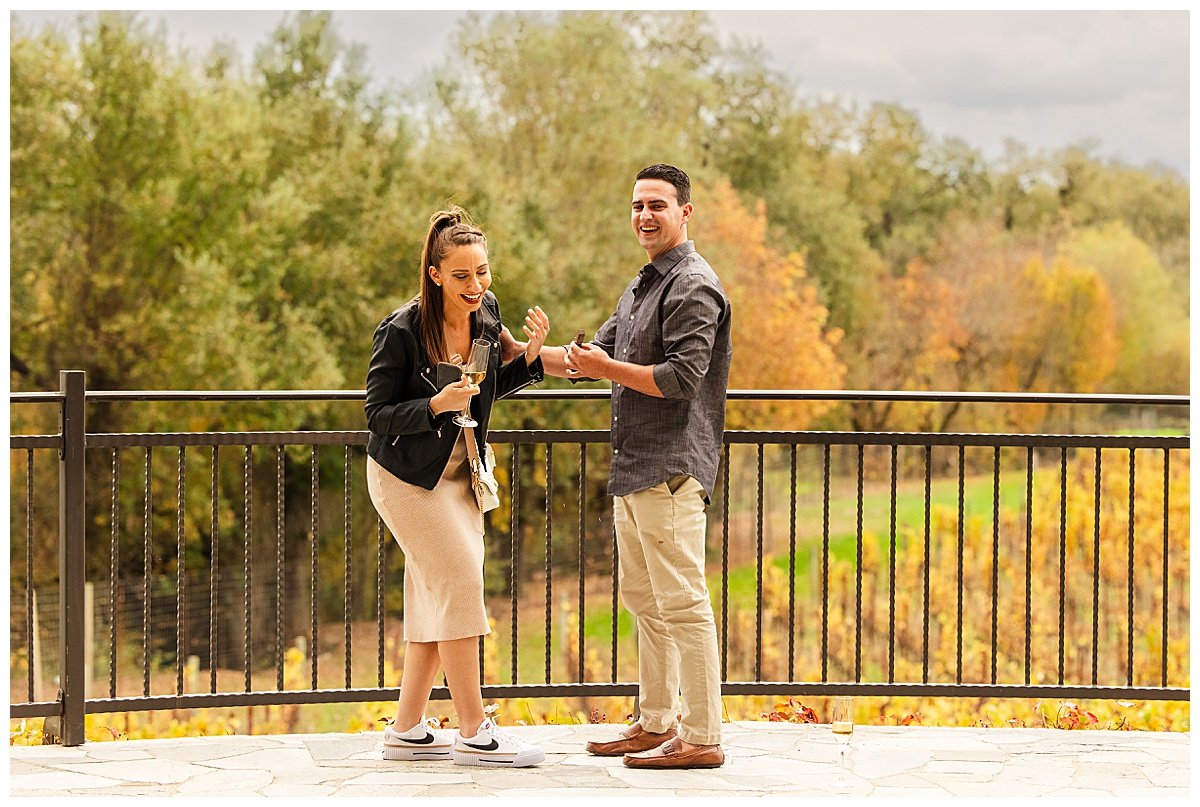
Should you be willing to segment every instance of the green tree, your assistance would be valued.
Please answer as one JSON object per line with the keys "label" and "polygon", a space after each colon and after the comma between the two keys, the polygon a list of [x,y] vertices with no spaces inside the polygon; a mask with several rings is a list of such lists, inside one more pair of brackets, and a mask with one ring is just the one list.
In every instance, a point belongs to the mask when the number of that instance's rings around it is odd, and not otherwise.
{"label": "green tree", "polygon": [[864,219],[867,241],[884,259],[894,274],[900,273],[909,260],[926,253],[933,244],[938,226],[952,207],[965,207],[964,202],[986,186],[979,156],[956,140],[944,145],[933,142],[914,114],[897,106],[875,103],[858,121],[851,134],[856,147],[852,158],[847,158],[847,194]]}
{"label": "green tree", "polygon": [[1062,200],[1071,222],[1078,227],[1094,227],[1118,221],[1123,222],[1133,234],[1150,246],[1171,278],[1173,293],[1187,300],[1189,292],[1190,242],[1190,192],[1186,183],[1174,172],[1161,168],[1135,169],[1118,161],[1102,161],[1090,155],[1090,148],[1066,149],[1059,157],[1056,173]]}
{"label": "green tree", "polygon": [[[400,118],[384,116],[384,103],[360,91],[333,31],[304,16],[294,24],[306,35],[275,38],[334,58],[290,85],[265,78],[244,77],[220,48],[208,57],[203,68],[174,53],[134,15],[105,13],[79,17],[73,41],[53,31],[13,40],[11,244],[14,388],[52,389],[58,368],[85,368],[92,389],[360,388],[373,326],[398,300],[398,266],[415,278],[418,230],[412,210],[430,205],[407,196],[408,136]],[[93,432],[157,429],[326,428],[361,427],[361,410],[340,405],[268,405],[185,406],[158,404],[92,408],[88,423]],[[154,462],[154,542],[167,543],[174,534],[174,458]],[[287,475],[289,542],[301,540],[308,478],[293,466]],[[190,533],[209,531],[204,495],[190,495],[187,511]],[[222,469],[222,499],[241,502],[240,469]],[[103,485],[94,485],[89,508],[96,524],[104,523]],[[140,470],[127,468],[121,486],[137,501]],[[274,458],[258,451],[259,480],[269,479]],[[204,472],[191,469],[189,488],[205,488]],[[162,546],[153,555],[173,563],[173,548]],[[136,567],[139,559],[126,555],[121,566]],[[260,482],[258,497],[274,493]]]}
{"label": "green tree", "polygon": [[1185,301],[1177,294],[1166,271],[1147,244],[1139,238],[1123,222],[1111,222],[1102,226],[1075,231],[1062,246],[1062,252],[1077,264],[1094,268],[1110,291],[1114,302],[1119,344],[1109,387],[1112,391],[1137,394],[1166,393],[1186,393],[1189,380],[1188,320]]}

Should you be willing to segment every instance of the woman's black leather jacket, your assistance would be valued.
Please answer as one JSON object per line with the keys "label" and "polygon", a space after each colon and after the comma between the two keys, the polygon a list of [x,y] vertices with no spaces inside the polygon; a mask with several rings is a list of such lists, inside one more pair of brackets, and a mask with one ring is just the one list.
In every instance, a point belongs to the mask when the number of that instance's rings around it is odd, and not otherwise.
{"label": "woman's black leather jacket", "polygon": [[[367,454],[397,478],[431,491],[440,479],[462,429],[452,422],[453,411],[432,416],[428,401],[436,392],[436,365],[426,355],[420,340],[418,305],[414,299],[387,316],[375,330],[366,386],[365,412],[370,433]],[[471,414],[480,425],[474,431],[482,457],[492,403],[544,378],[541,358],[527,366],[523,353],[501,368],[500,332],[501,323],[498,299],[490,292],[485,292],[482,306],[472,317],[472,336],[493,342],[488,375],[480,386],[480,392],[471,399]]]}

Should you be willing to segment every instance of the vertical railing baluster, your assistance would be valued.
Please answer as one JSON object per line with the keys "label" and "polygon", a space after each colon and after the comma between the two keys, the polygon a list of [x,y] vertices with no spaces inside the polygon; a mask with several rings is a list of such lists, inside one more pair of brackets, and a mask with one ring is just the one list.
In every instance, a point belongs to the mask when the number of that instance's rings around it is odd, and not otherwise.
{"label": "vertical railing baluster", "polygon": [[1168,669],[1167,652],[1169,641],[1168,605],[1169,583],[1169,522],[1170,508],[1169,504],[1170,488],[1170,449],[1163,449],[1163,529],[1162,578],[1163,582],[1162,599],[1161,686],[1167,688],[1167,673]]}
{"label": "vertical railing baluster", "polygon": [[1064,446],[1060,451],[1060,517],[1059,596],[1058,673],[1058,684],[1063,684],[1065,677],[1065,621],[1066,599],[1066,535],[1067,513],[1067,450]]}
{"label": "vertical railing baluster", "polygon": [[957,536],[957,605],[956,628],[957,632],[956,643],[956,683],[962,684],[963,609],[964,536],[965,518],[965,445],[958,445],[958,513]]}
{"label": "vertical railing baluster", "polygon": [[185,532],[184,527],[185,505],[185,476],[186,470],[185,447],[181,445],[178,449],[177,484],[177,515],[176,536],[177,546],[175,614],[176,618],[176,694],[183,694],[184,686],[183,672],[186,647],[184,623],[185,551]]}
{"label": "vertical railing baluster", "polygon": [[284,447],[280,444],[276,449],[276,515],[275,519],[276,535],[274,564],[275,568],[275,625],[276,679],[277,690],[284,690],[284,660],[282,626],[282,616],[283,602],[285,594],[283,568],[285,560],[284,531],[285,510],[284,471]]}
{"label": "vertical railing baluster", "polygon": [[[111,473],[112,489],[110,516],[111,531],[109,561],[110,583],[109,614],[109,698],[115,698],[117,685],[116,660],[118,581],[117,575],[119,548],[119,526],[120,514],[119,505],[120,449],[114,447],[111,451]],[[30,659],[32,664],[32,653]]]}
{"label": "vertical railing baluster", "polygon": [[33,617],[34,601],[33,555],[34,549],[34,512],[33,497],[34,475],[34,449],[27,449],[26,464],[26,551],[25,555],[26,565],[25,571],[26,597],[26,630],[28,658],[28,700],[32,702],[36,701],[34,684],[35,674],[35,656],[33,649],[35,630]]}
{"label": "vertical railing baluster", "polygon": [[797,504],[796,495],[797,473],[797,446],[794,442],[790,447],[789,525],[789,569],[788,573],[789,587],[788,628],[788,682],[794,681],[795,629],[795,594],[796,514]]}
{"label": "vertical railing baluster", "polygon": [[343,506],[344,524],[344,635],[344,675],[346,688],[351,688],[352,672],[352,601],[353,589],[352,566],[352,545],[351,512],[352,500],[351,447],[348,443],[344,448],[343,466],[344,478]]}
{"label": "vertical railing baluster", "polygon": [[251,617],[252,597],[253,513],[253,446],[248,444],[245,449],[243,476],[244,518],[243,567],[244,633],[244,685],[246,693],[252,691],[252,621]]}
{"label": "vertical railing baluster", "polygon": [[822,611],[821,634],[821,681],[825,683],[828,679],[829,578],[829,540],[830,518],[830,466],[831,444],[825,443],[823,455],[823,520],[822,537]]}
{"label": "vertical railing baluster", "polygon": [[730,446],[727,442],[723,447],[722,544],[722,581],[721,642],[721,681],[728,681],[728,582],[729,560],[729,525],[730,473],[729,469],[730,461]]}
{"label": "vertical railing baluster", "polygon": [[897,494],[897,458],[898,446],[894,444],[890,448],[890,516],[889,539],[889,635],[888,658],[888,683],[894,683],[895,630],[896,570],[896,534],[897,526],[896,522]]}
{"label": "vertical railing baluster", "polygon": [[61,438],[58,468],[59,474],[58,514],[59,518],[58,554],[59,636],[58,647],[59,703],[61,722],[61,739],[64,746],[73,747],[85,742],[86,701],[88,686],[85,652],[86,631],[86,538],[87,528],[86,451],[86,372],[79,370],[59,371],[60,391],[63,396],[60,407]]}
{"label": "vertical railing baluster", "polygon": [[318,689],[318,607],[319,593],[318,589],[319,543],[319,504],[320,500],[318,446],[314,444],[311,448],[310,473],[310,507],[311,527],[310,550],[310,587],[311,599],[310,603],[311,635],[310,654],[311,676],[311,686],[314,690]]}
{"label": "vertical railing baluster", "polygon": [[478,671],[480,684],[487,683],[485,672],[485,647],[484,642],[486,637],[482,635],[478,637]]}
{"label": "vertical railing baluster", "polygon": [[1035,456],[1033,447],[1029,445],[1027,449],[1026,468],[1026,521],[1025,568],[1025,673],[1024,684],[1031,684],[1032,606],[1032,524],[1034,469]]}
{"label": "vertical railing baluster", "polygon": [[922,683],[928,683],[929,659],[930,595],[931,539],[931,486],[932,446],[927,444],[924,449],[924,517],[923,570],[923,604],[922,627]]}
{"label": "vertical railing baluster", "polygon": [[618,588],[619,566],[619,550],[614,523],[612,535],[611,602],[611,666],[610,679],[614,684],[617,680],[618,658]]}
{"label": "vertical railing baluster", "polygon": [[219,579],[219,546],[220,542],[219,523],[219,503],[218,446],[214,445],[212,449],[210,492],[211,519],[210,536],[209,613],[209,649],[210,693],[215,693],[217,680],[216,670],[218,666],[216,652],[218,628],[216,616],[218,605]]}
{"label": "vertical railing baluster", "polygon": [[1094,451],[1094,477],[1093,552],[1092,631],[1092,649],[1091,682],[1094,687],[1097,683],[1098,677],[1099,617],[1100,603],[1101,510],[1102,474],[1101,449],[1097,447]]}
{"label": "vertical railing baluster", "polygon": [[1136,455],[1133,447],[1129,450],[1128,551],[1127,624],[1127,686],[1133,687],[1134,671],[1134,583],[1135,567],[1134,563],[1135,551],[1135,501]]}
{"label": "vertical railing baluster", "polygon": [[283,689],[283,564],[284,560],[283,539],[283,446],[275,446],[275,689]]}
{"label": "vertical railing baluster", "polygon": [[754,681],[761,681],[763,599],[763,522],[764,500],[764,443],[759,443],[757,447],[757,489],[756,512],[756,581],[755,652]]}
{"label": "vertical railing baluster", "polygon": [[510,651],[511,683],[515,685],[518,681],[518,588],[520,579],[519,568],[520,557],[519,516],[520,471],[519,464],[519,444],[512,443],[512,467],[510,479],[511,492],[510,529]]}
{"label": "vertical railing baluster", "polygon": [[991,683],[995,684],[997,675],[998,636],[998,590],[1000,499],[1000,446],[996,445],[994,449],[993,464],[993,508],[992,515],[993,525],[991,593]]}
{"label": "vertical railing baluster", "polygon": [[150,596],[150,579],[153,564],[151,540],[152,520],[151,498],[152,494],[152,447],[147,446],[145,450],[144,473],[143,559],[142,598],[143,602],[142,627],[142,650],[143,696],[150,696],[149,650],[149,624],[151,607]]}
{"label": "vertical railing baluster", "polygon": [[855,621],[855,661],[854,665],[855,677],[855,682],[861,681],[862,616],[863,541],[864,481],[864,444],[859,444],[857,448],[857,483],[856,506],[856,574]]}
{"label": "vertical railing baluster", "polygon": [[383,587],[385,544],[384,524],[381,518],[377,516],[377,539],[376,594],[377,646],[377,686],[382,689],[385,685],[384,680],[384,657],[385,651],[384,628],[384,592]]}
{"label": "vertical railing baluster", "polygon": [[552,443],[545,443],[545,470],[546,474],[545,487],[545,566],[544,574],[545,594],[545,610],[544,665],[545,683],[549,684],[551,679],[552,612],[552,505],[553,487]]}
{"label": "vertical railing baluster", "polygon": [[579,443],[579,499],[578,504],[579,524],[578,566],[579,570],[577,658],[578,664],[577,681],[581,683],[585,681],[585,666],[584,662],[586,625],[585,614],[585,532],[587,460],[586,443]]}

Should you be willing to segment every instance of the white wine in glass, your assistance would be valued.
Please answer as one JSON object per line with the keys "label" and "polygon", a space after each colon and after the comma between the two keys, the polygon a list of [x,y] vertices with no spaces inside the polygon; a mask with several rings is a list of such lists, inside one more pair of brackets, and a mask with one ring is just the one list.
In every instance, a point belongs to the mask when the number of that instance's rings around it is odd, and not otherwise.
{"label": "white wine in glass", "polygon": [[848,696],[837,696],[834,701],[831,717],[831,726],[833,734],[839,745],[840,755],[839,778],[835,784],[839,787],[845,787],[849,785],[845,773],[846,750],[852,736],[854,729],[852,706],[852,698]]}
{"label": "white wine in glass", "polygon": [[[486,339],[474,339],[469,356],[462,373],[470,385],[477,385],[486,377],[492,344]],[[455,424],[464,427],[475,427],[479,425],[471,416],[469,401],[462,411],[452,419]]]}

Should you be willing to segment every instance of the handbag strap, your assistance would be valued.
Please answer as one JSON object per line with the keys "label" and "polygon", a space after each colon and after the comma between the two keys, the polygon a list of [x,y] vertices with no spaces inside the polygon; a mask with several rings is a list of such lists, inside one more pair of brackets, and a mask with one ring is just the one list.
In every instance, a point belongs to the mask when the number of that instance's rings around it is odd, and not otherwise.
{"label": "handbag strap", "polygon": [[474,434],[474,427],[463,427],[463,431],[467,442],[467,451],[469,460],[473,467],[481,467],[477,446]]}

